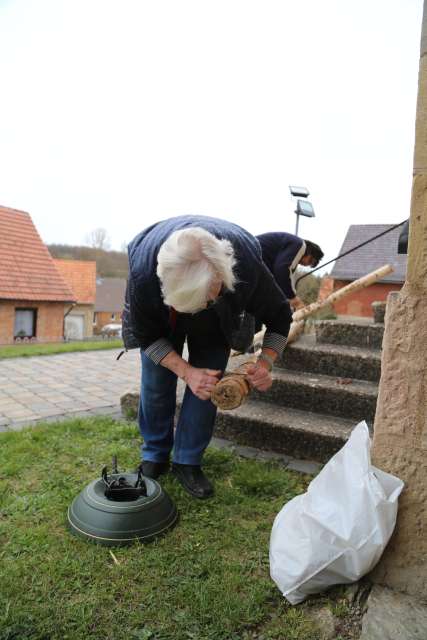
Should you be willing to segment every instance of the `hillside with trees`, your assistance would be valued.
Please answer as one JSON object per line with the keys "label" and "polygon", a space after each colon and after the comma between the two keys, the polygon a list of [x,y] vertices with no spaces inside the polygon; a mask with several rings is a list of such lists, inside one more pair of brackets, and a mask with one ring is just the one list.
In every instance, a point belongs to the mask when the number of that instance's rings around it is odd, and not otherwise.
{"label": "hillside with trees", "polygon": [[320,287],[321,278],[313,274],[307,274],[307,270],[298,269],[295,280],[297,284],[296,288],[298,296],[303,300],[305,304],[309,304],[317,300],[318,295]]}
{"label": "hillside with trees", "polygon": [[95,261],[97,266],[97,276],[102,277],[106,277],[127,278],[128,270],[128,261],[126,247],[124,246],[121,251],[110,250],[110,238],[105,228],[97,228],[86,234],[86,246],[80,246],[57,244],[47,245],[49,251],[54,258]]}
{"label": "hillside with trees", "polygon": [[54,258],[81,260],[91,260],[96,261],[97,269],[97,275],[101,277],[108,277],[127,278],[128,268],[128,258],[126,252],[103,249],[95,247],[66,245],[58,244],[47,245],[49,251]]}

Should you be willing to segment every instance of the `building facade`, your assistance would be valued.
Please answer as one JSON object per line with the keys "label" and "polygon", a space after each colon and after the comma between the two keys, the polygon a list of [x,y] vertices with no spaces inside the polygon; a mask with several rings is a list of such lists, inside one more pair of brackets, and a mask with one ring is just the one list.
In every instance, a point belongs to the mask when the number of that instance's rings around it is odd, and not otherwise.
{"label": "building facade", "polygon": [[96,290],[96,261],[89,261],[65,259],[54,259],[55,265],[65,281],[69,286],[73,292],[76,302],[69,312],[65,316],[64,332],[66,340],[77,340],[93,337],[93,323],[95,306]]}
{"label": "building facade", "polygon": [[64,335],[64,315],[75,303],[73,292],[60,275],[48,250],[42,241],[28,213],[5,207],[0,207],[0,344],[9,344],[32,341],[43,342],[63,341]]}
{"label": "building facade", "polygon": [[124,302],[126,287],[126,279],[122,278],[112,278],[106,277],[104,278],[98,278],[96,284],[96,296],[94,320],[94,329],[96,333],[100,333],[102,329],[105,325],[112,324],[122,325],[122,313]]}
{"label": "building facade", "polygon": [[[398,243],[401,227],[398,227],[336,261],[329,277],[322,282],[321,295],[326,298],[325,293],[335,291],[387,264],[393,266],[393,272],[376,283],[364,289],[351,293],[333,305],[338,317],[368,318],[373,316],[372,303],[378,301],[386,301],[389,293],[401,289],[405,280],[407,256],[403,254],[398,254]],[[350,226],[340,252],[342,254],[380,234],[391,229],[395,225],[375,224],[369,225],[354,225]]]}

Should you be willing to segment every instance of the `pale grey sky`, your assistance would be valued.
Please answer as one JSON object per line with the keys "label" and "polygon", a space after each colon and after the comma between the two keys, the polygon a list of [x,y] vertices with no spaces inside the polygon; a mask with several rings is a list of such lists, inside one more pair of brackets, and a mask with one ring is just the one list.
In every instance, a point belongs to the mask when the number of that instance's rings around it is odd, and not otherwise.
{"label": "pale grey sky", "polygon": [[90,230],[105,226],[116,249],[154,221],[183,213],[198,213],[231,219],[255,234],[273,230],[295,231],[295,217],[288,184],[308,186],[317,217],[301,219],[300,235],[320,243],[329,259],[337,254],[350,223],[397,223],[409,215],[422,0],[68,0],[0,0],[0,205],[29,211],[45,243],[83,244]]}

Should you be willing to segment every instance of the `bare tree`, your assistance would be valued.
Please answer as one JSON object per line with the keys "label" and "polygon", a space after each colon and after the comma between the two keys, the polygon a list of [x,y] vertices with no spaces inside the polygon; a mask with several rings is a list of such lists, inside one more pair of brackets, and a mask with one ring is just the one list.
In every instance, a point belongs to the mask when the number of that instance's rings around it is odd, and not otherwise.
{"label": "bare tree", "polygon": [[105,228],[97,228],[90,232],[86,237],[86,242],[92,247],[97,249],[108,250],[110,247],[110,239],[107,232]]}

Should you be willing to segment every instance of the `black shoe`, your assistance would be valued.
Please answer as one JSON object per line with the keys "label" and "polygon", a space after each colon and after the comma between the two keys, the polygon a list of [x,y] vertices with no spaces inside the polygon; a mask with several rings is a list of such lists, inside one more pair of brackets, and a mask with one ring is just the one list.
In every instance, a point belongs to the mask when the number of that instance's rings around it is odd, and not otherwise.
{"label": "black shoe", "polygon": [[140,466],[143,475],[152,479],[157,479],[161,475],[167,473],[169,466],[169,462],[142,461]]}
{"label": "black shoe", "polygon": [[172,472],[176,477],[184,489],[191,495],[197,498],[204,499],[213,496],[214,492],[213,486],[204,474],[200,466],[196,465],[186,465],[174,463],[172,465]]}

